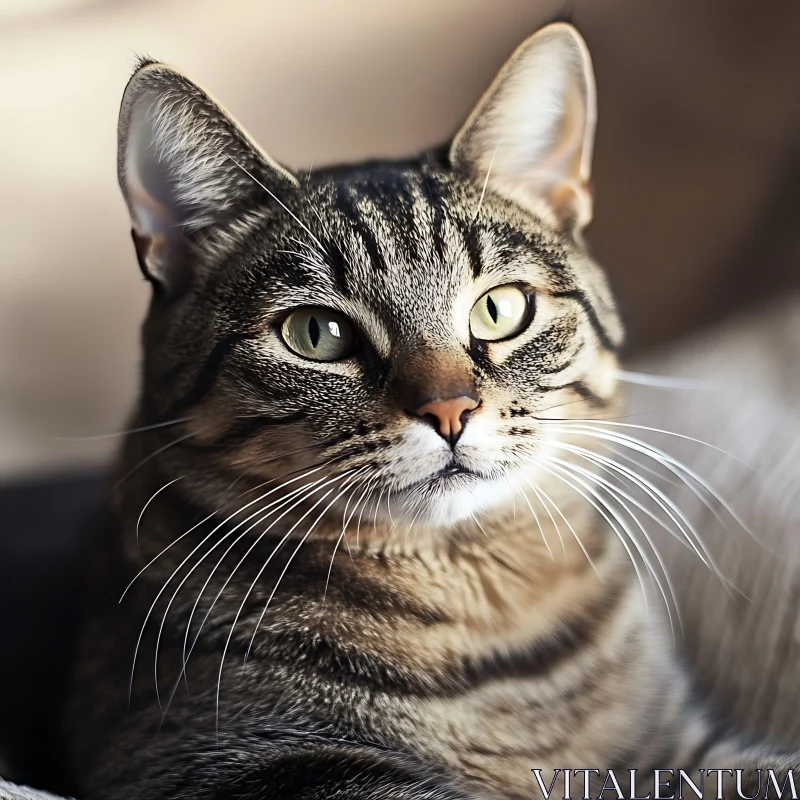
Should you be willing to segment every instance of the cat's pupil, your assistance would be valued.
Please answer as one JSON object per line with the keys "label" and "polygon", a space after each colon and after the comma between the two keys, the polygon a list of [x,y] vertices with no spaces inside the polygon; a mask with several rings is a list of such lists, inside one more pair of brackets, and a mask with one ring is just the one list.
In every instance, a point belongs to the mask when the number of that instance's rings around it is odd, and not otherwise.
{"label": "cat's pupil", "polygon": [[491,296],[487,296],[487,309],[494,323],[496,324],[498,320],[498,311],[496,305],[492,299]]}
{"label": "cat's pupil", "polygon": [[314,316],[310,316],[308,324],[308,329],[309,337],[313,347],[316,348],[318,344],[320,336],[320,328],[319,324]]}

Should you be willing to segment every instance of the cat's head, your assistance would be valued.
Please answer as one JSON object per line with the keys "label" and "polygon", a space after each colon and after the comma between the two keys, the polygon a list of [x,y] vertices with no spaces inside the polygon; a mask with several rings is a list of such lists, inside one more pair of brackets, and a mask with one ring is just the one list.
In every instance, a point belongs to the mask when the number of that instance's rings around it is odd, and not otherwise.
{"label": "cat's head", "polygon": [[336,502],[379,516],[446,527],[487,511],[545,477],[559,433],[540,420],[595,415],[614,397],[616,357],[622,330],[604,276],[586,253],[580,233],[591,217],[590,168],[596,114],[594,80],[587,48],[573,27],[557,23],[528,39],[512,56],[447,149],[410,161],[368,163],[295,175],[262,152],[220,106],[183,75],[159,63],[141,63],[125,91],[120,118],[119,179],[131,215],[138,259],[155,292],[144,331],[145,359],[140,424],[167,424],[158,463],[165,473],[185,474],[200,495],[217,496],[234,481],[241,487],[284,482],[286,492],[316,487],[307,502]]}

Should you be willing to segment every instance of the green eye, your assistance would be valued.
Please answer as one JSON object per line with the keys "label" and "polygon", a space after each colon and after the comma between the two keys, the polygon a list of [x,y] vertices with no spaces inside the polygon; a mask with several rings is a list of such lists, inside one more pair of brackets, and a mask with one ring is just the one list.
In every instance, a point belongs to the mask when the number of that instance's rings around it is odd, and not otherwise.
{"label": "green eye", "polygon": [[285,344],[296,353],[312,360],[328,362],[343,359],[351,353],[355,343],[355,335],[352,324],[344,317],[336,312],[322,308],[309,308],[295,311],[284,320],[281,330]]}
{"label": "green eye", "polygon": [[510,338],[520,333],[530,321],[531,301],[528,295],[515,285],[506,285],[494,288],[483,295],[473,307],[470,316],[470,327],[472,335],[478,340],[489,341],[497,341]]}

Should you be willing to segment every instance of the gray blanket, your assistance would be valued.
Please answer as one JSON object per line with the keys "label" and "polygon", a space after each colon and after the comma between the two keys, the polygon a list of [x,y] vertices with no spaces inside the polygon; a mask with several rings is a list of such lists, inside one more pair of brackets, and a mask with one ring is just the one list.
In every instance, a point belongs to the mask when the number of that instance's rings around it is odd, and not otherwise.
{"label": "gray blanket", "polygon": [[60,800],[57,797],[48,793],[36,791],[29,788],[15,785],[0,779],[0,800]]}

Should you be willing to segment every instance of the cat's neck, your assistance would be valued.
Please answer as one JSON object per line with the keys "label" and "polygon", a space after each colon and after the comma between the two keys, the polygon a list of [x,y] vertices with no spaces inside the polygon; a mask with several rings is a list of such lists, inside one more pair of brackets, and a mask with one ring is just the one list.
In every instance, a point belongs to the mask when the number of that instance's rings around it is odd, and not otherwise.
{"label": "cat's neck", "polygon": [[[412,545],[389,529],[369,531],[366,544],[339,557],[349,563],[351,579],[374,582],[377,574],[385,587],[400,596],[413,599],[420,607],[441,615],[443,622],[438,625],[419,625],[414,635],[428,646],[416,648],[415,658],[447,658],[460,652],[470,658],[527,648],[533,641],[556,635],[562,622],[575,630],[584,626],[609,603],[628,591],[631,580],[621,549],[590,510],[577,505],[561,509],[572,527],[542,517],[536,522],[530,514],[508,511],[463,526],[444,540],[436,541],[435,531],[419,530]],[[407,618],[398,619],[396,631],[399,636],[410,624]],[[393,626],[390,620],[383,627],[385,635]]]}
{"label": "cat's neck", "polygon": [[[460,655],[466,660],[492,659],[496,653],[522,651],[554,636],[578,637],[605,608],[627,592],[632,580],[617,543],[588,504],[564,501],[558,504],[562,515],[532,514],[528,507],[501,507],[446,531],[399,520],[353,524],[343,538],[341,518],[320,521],[309,538],[301,541],[314,514],[283,541],[303,510],[302,506],[248,551],[263,527],[245,534],[246,524],[229,537],[231,524],[214,532],[215,516],[192,531],[203,510],[182,504],[178,492],[164,492],[151,501],[145,515],[124,513],[128,551],[141,563],[155,559],[145,574],[155,587],[162,586],[171,574],[184,574],[196,561],[199,565],[180,594],[193,601],[218,559],[237,537],[241,538],[206,591],[211,598],[242,555],[247,555],[222,593],[216,609],[227,612],[245,602],[244,616],[259,618],[267,596],[269,608],[258,625],[262,631],[285,629],[295,616],[311,623],[321,637],[338,639],[346,647],[394,662],[400,652],[410,668],[436,671]],[[137,500],[139,508],[156,489],[156,485]],[[401,641],[415,641],[414,648],[397,645]],[[192,549],[205,540],[206,544],[192,556]],[[206,550],[214,552],[200,562]],[[156,544],[147,540],[157,534]]]}

